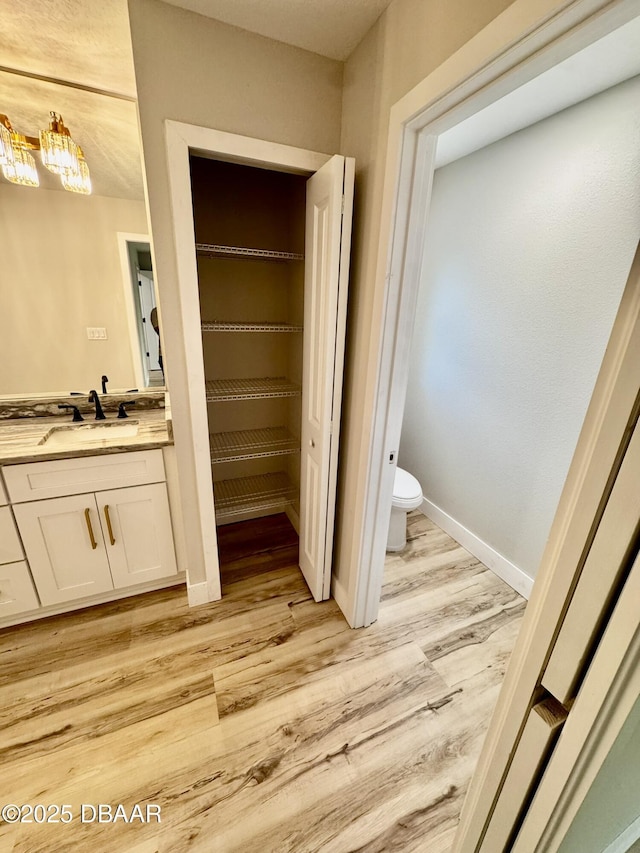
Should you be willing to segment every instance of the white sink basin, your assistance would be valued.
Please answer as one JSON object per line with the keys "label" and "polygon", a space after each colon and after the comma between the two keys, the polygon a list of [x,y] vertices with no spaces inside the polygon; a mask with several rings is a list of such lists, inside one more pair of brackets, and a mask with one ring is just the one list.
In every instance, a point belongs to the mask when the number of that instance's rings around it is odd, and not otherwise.
{"label": "white sink basin", "polygon": [[135,437],[138,433],[138,421],[130,420],[124,422],[106,422],[71,424],[52,427],[38,444],[54,447],[79,447],[89,445],[95,446],[106,445],[123,439]]}

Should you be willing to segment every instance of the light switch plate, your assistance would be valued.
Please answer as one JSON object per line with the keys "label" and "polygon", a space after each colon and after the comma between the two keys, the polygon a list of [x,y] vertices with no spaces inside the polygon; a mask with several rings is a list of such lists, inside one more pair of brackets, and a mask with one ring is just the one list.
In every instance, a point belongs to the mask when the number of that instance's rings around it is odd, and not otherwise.
{"label": "light switch plate", "polygon": [[106,328],[102,327],[86,327],[87,335],[88,339],[93,340],[107,340],[107,332]]}

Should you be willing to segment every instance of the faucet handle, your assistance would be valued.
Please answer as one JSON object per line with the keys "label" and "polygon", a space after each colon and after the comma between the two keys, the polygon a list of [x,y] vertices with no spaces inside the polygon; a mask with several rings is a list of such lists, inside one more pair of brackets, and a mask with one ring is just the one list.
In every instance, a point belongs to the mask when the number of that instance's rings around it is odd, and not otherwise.
{"label": "faucet handle", "polygon": [[119,403],[117,419],[127,418],[128,416],[126,409],[127,406],[132,406],[136,404],[136,401],[123,401]]}
{"label": "faucet handle", "polygon": [[78,407],[74,405],[70,404],[58,404],[58,408],[64,410],[73,409],[73,422],[80,422],[84,420],[84,419],[80,412]]}

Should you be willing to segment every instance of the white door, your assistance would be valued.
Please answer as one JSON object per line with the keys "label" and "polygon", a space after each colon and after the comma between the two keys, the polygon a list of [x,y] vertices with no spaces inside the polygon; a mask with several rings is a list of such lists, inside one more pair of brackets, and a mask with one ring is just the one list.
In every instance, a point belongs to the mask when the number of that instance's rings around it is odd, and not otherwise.
{"label": "white door", "polygon": [[155,294],[153,276],[151,272],[138,271],[138,290],[140,301],[140,306],[144,337],[143,346],[145,350],[145,359],[148,371],[159,370],[159,335],[155,330],[151,321],[151,313],[155,306]]}
{"label": "white door", "polygon": [[164,483],[100,492],[96,496],[103,536],[105,541],[115,588],[121,588],[171,576],[177,572],[166,486]]}
{"label": "white door", "polygon": [[354,159],[335,155],[307,182],[304,313],[303,376],[301,443],[300,548],[299,559],[301,569],[316,602],[329,597],[336,493],[338,436],[343,375],[344,345],[354,179]]}
{"label": "white door", "polygon": [[99,521],[94,494],[84,494],[15,505],[14,511],[31,571],[43,606],[52,605],[102,593],[114,589]]}
{"label": "white door", "polygon": [[556,851],[588,787],[589,773],[596,772],[617,733],[622,703],[617,695],[633,685],[630,663],[637,674],[640,641],[638,532],[640,528],[640,428],[637,416],[640,397],[640,250],[639,246],[611,335],[523,623],[505,678],[476,771],[467,793],[452,853],[528,853],[533,850]]}

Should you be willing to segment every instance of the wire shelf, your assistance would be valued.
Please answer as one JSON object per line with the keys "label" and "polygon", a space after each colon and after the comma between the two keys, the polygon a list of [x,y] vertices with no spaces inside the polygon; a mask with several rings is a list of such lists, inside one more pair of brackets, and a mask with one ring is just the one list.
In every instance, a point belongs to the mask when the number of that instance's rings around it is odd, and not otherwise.
{"label": "wire shelf", "polygon": [[301,332],[303,328],[301,325],[295,325],[283,323],[267,322],[252,323],[238,322],[231,322],[212,320],[210,321],[202,321],[201,327],[203,332],[266,332],[290,333]]}
{"label": "wire shelf", "polygon": [[285,472],[276,472],[267,474],[224,480],[214,483],[214,497],[216,517],[221,520],[247,512],[271,509],[283,509],[295,502],[297,492]]}
{"label": "wire shelf", "polygon": [[249,259],[268,260],[283,261],[304,260],[304,255],[297,253],[275,251],[263,249],[246,247],[239,247],[223,245],[196,243],[196,251],[199,255],[211,257],[233,257]]}
{"label": "wire shelf", "polygon": [[210,434],[211,463],[218,463],[277,456],[289,455],[299,451],[299,442],[283,427],[271,427],[250,430],[216,433]]}
{"label": "wire shelf", "polygon": [[261,378],[229,379],[205,380],[207,402],[220,402],[227,401],[301,396],[301,388],[284,377],[265,377]]}

